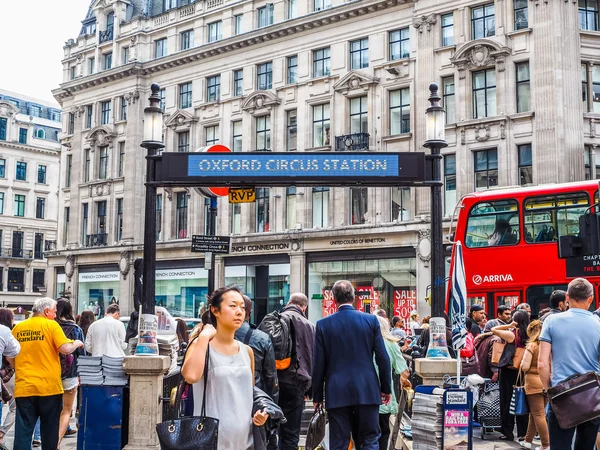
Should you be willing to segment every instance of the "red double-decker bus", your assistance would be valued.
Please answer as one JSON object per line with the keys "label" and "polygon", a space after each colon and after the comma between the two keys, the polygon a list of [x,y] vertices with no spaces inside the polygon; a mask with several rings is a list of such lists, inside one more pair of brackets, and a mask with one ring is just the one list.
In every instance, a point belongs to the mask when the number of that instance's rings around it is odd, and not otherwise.
{"label": "red double-decker bus", "polygon": [[462,198],[459,204],[454,240],[462,241],[466,276],[468,307],[474,303],[482,304],[490,317],[494,317],[497,306],[505,304],[515,307],[518,303],[527,302],[531,307],[533,316],[549,305],[549,296],[554,289],[566,289],[568,282],[575,277],[585,277],[595,285],[595,301],[592,305],[593,310],[597,308],[600,279],[600,254],[559,260],[558,240],[561,235],[579,235],[579,217],[598,201],[598,181],[581,182],[520,188],[520,187],[472,193]]}

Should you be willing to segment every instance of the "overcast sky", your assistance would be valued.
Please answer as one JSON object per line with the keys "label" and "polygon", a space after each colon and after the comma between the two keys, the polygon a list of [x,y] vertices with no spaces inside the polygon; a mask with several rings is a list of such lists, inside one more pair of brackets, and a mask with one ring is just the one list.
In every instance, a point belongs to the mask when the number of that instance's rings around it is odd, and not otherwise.
{"label": "overcast sky", "polygon": [[61,61],[64,56],[63,46],[69,38],[76,38],[81,28],[81,22],[85,17],[91,0],[0,0],[0,29],[3,37],[2,48],[2,60],[0,72],[0,88],[37,98],[54,101],[51,90],[57,88],[62,81],[62,68]]}

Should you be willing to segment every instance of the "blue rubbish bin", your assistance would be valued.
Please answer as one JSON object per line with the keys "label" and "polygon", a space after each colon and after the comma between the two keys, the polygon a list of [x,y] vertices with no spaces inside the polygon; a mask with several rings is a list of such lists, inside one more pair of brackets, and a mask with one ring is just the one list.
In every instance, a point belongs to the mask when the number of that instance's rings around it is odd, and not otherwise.
{"label": "blue rubbish bin", "polygon": [[77,450],[120,450],[127,444],[128,432],[129,400],[129,388],[125,387],[101,386],[89,386],[85,385],[80,387],[82,401],[78,423]]}

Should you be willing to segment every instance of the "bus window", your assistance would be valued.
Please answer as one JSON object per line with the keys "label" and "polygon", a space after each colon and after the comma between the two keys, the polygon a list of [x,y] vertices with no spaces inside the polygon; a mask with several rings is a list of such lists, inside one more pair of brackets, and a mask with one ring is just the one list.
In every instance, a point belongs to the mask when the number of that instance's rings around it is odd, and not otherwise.
{"label": "bus window", "polygon": [[519,243],[519,217],[518,204],[516,200],[499,200],[490,202],[482,202],[475,205],[469,213],[466,232],[465,241],[466,246],[470,248],[511,245]]}
{"label": "bus window", "polygon": [[526,199],[524,203],[524,219],[525,241],[529,243],[540,243],[557,241],[560,236],[571,235],[575,236],[579,234],[579,218],[589,208],[589,196],[584,192],[579,193],[571,193],[552,196],[544,196]]}
{"label": "bus window", "polygon": [[567,284],[558,284],[556,285],[530,286],[526,291],[526,302],[530,305],[532,317],[537,317],[540,311],[546,308],[550,308],[550,295],[555,290],[567,290]]}

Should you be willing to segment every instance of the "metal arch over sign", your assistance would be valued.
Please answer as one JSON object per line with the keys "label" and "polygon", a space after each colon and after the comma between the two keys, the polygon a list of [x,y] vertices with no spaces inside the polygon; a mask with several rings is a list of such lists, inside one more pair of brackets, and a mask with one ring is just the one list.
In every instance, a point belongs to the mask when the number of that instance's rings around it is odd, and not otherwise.
{"label": "metal arch over sign", "polygon": [[157,171],[156,184],[161,185],[237,187],[260,186],[287,186],[291,185],[320,186],[348,186],[359,185],[370,186],[427,185],[425,161],[425,153],[341,152],[288,153],[280,152],[208,153],[163,153],[161,168]]}

